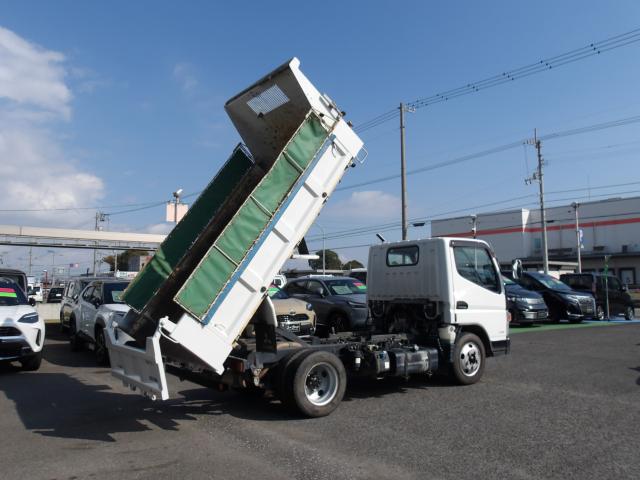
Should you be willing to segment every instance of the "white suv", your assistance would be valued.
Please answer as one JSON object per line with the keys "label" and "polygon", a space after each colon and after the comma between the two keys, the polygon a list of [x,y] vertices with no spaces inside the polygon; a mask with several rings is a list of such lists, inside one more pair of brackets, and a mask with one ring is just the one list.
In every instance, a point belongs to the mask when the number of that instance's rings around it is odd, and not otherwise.
{"label": "white suv", "polygon": [[105,366],[109,364],[108,350],[106,346],[104,329],[110,327],[112,321],[123,317],[131,308],[121,300],[122,295],[129,283],[128,281],[112,280],[97,280],[88,284],[82,292],[70,318],[69,323],[70,346],[73,351],[78,351],[85,345],[94,350],[98,364]]}
{"label": "white suv", "polygon": [[21,288],[14,282],[6,278],[0,277],[0,362],[19,361],[24,370],[36,370],[40,367],[42,356],[42,349],[45,337],[45,327],[44,323],[28,300]]}

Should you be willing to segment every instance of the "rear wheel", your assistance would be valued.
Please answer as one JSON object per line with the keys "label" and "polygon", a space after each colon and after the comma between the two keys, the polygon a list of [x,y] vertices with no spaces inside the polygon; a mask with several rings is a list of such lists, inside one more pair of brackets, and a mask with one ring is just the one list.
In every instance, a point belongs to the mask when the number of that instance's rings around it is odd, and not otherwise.
{"label": "rear wheel", "polygon": [[319,417],[328,415],[337,408],[344,395],[346,387],[346,372],[341,360],[334,354],[322,351],[306,351],[289,366],[286,388],[288,392],[288,405],[308,417]]}
{"label": "rear wheel", "polygon": [[19,360],[23,370],[30,371],[34,371],[39,369],[41,364],[42,358],[42,354],[43,353],[39,352],[35,354],[21,359]]}
{"label": "rear wheel", "polygon": [[76,320],[72,315],[69,322],[69,343],[71,351],[75,352],[81,350],[83,343],[78,334],[76,324]]}
{"label": "rear wheel", "polygon": [[336,312],[331,315],[329,324],[331,329],[335,332],[340,332],[347,331],[348,320],[346,315],[342,312]]}
{"label": "rear wheel", "polygon": [[480,379],[484,371],[486,355],[484,345],[477,335],[470,333],[463,333],[456,342],[455,347],[452,369],[453,378],[458,384],[467,385],[475,383]]}
{"label": "rear wheel", "polygon": [[624,316],[626,320],[633,320],[635,315],[634,308],[630,306],[625,307],[625,311]]}
{"label": "rear wheel", "polygon": [[98,326],[95,333],[95,350],[96,362],[101,366],[109,366],[109,356],[105,338],[104,329]]}

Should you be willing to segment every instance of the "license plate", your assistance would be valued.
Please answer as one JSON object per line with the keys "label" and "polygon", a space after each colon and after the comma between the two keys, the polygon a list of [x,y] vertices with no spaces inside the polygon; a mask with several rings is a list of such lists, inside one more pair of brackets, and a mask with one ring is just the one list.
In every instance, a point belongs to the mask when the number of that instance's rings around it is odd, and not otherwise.
{"label": "license plate", "polygon": [[298,325],[291,325],[287,326],[287,329],[292,332],[299,332],[300,330],[300,326]]}

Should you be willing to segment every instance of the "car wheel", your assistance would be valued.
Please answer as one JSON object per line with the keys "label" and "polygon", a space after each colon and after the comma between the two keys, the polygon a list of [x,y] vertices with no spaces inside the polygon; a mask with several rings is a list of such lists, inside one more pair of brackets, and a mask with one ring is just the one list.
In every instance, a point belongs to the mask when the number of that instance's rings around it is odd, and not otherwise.
{"label": "car wheel", "polygon": [[329,329],[334,331],[335,333],[340,332],[348,331],[348,323],[347,316],[342,312],[336,312],[331,315],[329,323]]}
{"label": "car wheel", "polygon": [[328,415],[337,408],[343,397],[346,389],[346,372],[341,360],[335,355],[329,352],[308,350],[291,364],[286,387],[290,401],[289,406],[308,417],[320,417]]}
{"label": "car wheel", "polygon": [[96,361],[98,365],[103,366],[109,366],[109,358],[108,349],[106,345],[106,341],[103,327],[97,326],[95,334],[95,351]]}
{"label": "car wheel", "polygon": [[456,342],[453,360],[452,370],[453,378],[458,384],[465,385],[469,385],[477,382],[481,377],[484,371],[486,356],[484,345],[477,335],[470,333],[463,333]]}
{"label": "car wheel", "polygon": [[22,369],[26,371],[35,371],[39,369],[41,364],[42,358],[42,351],[28,357],[23,358],[19,360],[21,365]]}
{"label": "car wheel", "polygon": [[635,315],[634,308],[630,306],[625,307],[625,311],[624,316],[626,320],[633,320]]}
{"label": "car wheel", "polygon": [[604,320],[605,318],[605,313],[603,308],[601,305],[597,305],[596,308],[596,318],[599,320]]}
{"label": "car wheel", "polygon": [[76,321],[74,317],[71,317],[69,324],[69,343],[71,351],[75,352],[81,350],[84,342],[81,339],[78,334],[76,325]]}

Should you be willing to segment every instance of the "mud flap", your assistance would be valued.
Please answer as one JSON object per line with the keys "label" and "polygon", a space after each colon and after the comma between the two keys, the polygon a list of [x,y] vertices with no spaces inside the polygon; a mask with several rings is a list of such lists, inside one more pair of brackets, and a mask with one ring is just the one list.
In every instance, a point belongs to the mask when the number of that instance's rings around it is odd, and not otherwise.
{"label": "mud flap", "polygon": [[159,399],[164,400],[169,398],[165,372],[159,344],[160,340],[160,326],[152,337],[147,337],[145,350],[125,344],[132,339],[124,332],[115,327],[105,329],[107,333],[106,339],[111,365],[112,375],[121,380],[125,386],[134,390],[139,389],[141,393],[153,400]]}

